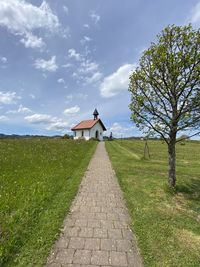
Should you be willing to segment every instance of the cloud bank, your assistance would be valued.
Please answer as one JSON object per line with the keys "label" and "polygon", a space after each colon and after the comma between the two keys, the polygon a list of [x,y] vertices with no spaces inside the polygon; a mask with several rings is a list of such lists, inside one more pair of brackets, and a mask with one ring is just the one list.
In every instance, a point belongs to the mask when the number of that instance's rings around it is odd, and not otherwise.
{"label": "cloud bank", "polygon": [[129,78],[130,75],[133,70],[135,69],[136,65],[134,64],[125,64],[123,65],[117,69],[117,71],[106,77],[105,77],[103,81],[100,85],[100,90],[101,96],[105,98],[109,98],[119,94],[120,93],[121,93],[128,90]]}

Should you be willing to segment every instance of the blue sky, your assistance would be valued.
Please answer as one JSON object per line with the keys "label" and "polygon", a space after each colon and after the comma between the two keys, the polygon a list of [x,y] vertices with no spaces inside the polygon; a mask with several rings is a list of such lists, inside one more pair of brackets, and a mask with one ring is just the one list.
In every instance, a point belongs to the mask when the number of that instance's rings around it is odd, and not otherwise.
{"label": "blue sky", "polygon": [[169,24],[183,25],[191,22],[195,28],[200,26],[200,1],[194,0],[154,0],[150,1],[140,0],[129,0],[123,1],[109,0],[105,1],[95,0],[61,0],[57,1],[49,0],[0,0],[0,7],[0,133],[13,134],[42,134],[46,135],[63,134],[69,131],[73,125],[83,120],[92,118],[94,108],[98,109],[101,118],[108,130],[113,132],[113,136],[122,136],[141,135],[130,119],[130,112],[128,106],[131,99],[128,90],[128,77],[137,64],[143,50],[148,47],[158,33]]}

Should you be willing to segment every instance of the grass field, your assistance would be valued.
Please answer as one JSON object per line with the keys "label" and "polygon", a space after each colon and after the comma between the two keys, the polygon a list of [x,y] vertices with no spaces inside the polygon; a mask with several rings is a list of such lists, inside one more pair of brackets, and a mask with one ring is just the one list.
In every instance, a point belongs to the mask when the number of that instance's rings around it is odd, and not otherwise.
{"label": "grass field", "polygon": [[85,171],[96,146],[96,142],[90,142],[56,139],[28,139],[26,140],[0,140],[0,245],[0,266],[21,266],[42,266],[57,235],[65,215],[68,211],[72,200],[76,193],[82,177]]}
{"label": "grass field", "polygon": [[176,191],[169,190],[167,184],[167,146],[159,141],[149,141],[151,159],[143,159],[144,141],[121,141],[106,142],[106,147],[115,170],[125,197],[132,219],[132,227],[137,237],[139,246],[143,257],[145,266],[162,266],[185,267],[187,266],[196,267],[200,266],[200,217],[200,192],[200,142],[185,142],[185,145],[177,144],[177,186]]}

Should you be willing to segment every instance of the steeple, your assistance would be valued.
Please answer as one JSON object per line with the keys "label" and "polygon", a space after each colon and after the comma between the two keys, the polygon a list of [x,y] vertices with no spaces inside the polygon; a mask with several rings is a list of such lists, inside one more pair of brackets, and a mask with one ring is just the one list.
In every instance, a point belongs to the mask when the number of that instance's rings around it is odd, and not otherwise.
{"label": "steeple", "polygon": [[98,112],[96,108],[95,109],[93,113],[94,119],[95,120],[99,119],[98,118],[99,113]]}

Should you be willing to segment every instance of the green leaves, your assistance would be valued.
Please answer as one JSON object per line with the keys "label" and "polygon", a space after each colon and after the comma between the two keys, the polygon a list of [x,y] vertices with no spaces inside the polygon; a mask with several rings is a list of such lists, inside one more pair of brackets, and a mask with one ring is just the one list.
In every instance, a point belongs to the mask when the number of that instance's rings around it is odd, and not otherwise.
{"label": "green leaves", "polygon": [[157,35],[157,42],[152,44],[143,54],[139,62],[139,66],[130,77],[129,91],[131,92],[132,98],[130,107],[132,114],[131,118],[140,128],[144,128],[162,136],[166,142],[172,130],[180,131],[200,125],[200,37],[200,30],[193,30],[190,24],[186,26],[178,26],[172,25],[165,28],[161,33]]}

